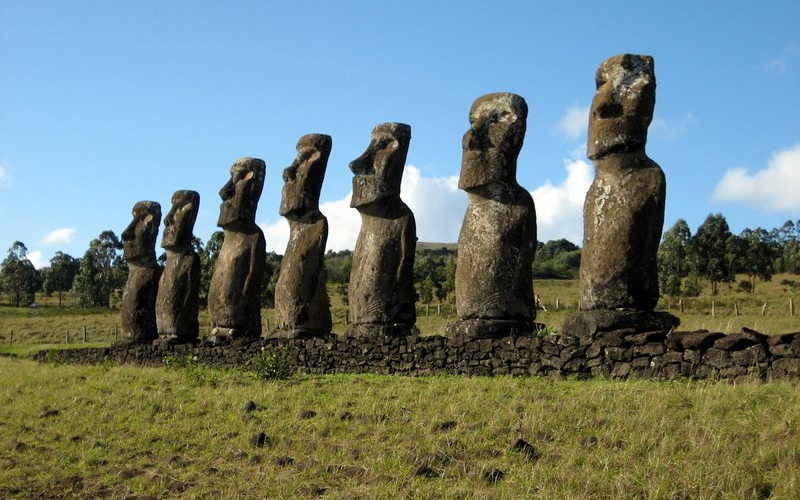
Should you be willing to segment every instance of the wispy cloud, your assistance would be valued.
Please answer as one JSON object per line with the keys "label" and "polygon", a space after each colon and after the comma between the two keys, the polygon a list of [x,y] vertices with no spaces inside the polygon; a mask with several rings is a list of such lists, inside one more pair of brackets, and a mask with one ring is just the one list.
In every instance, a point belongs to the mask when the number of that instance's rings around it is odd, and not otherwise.
{"label": "wispy cloud", "polygon": [[11,182],[11,178],[9,173],[4,165],[0,165],[0,188],[6,188],[10,187]]}
{"label": "wispy cloud", "polygon": [[796,40],[786,45],[780,55],[769,59],[768,61],[761,65],[761,69],[778,75],[784,75],[791,64],[800,52],[800,41]]}
{"label": "wispy cloud", "polygon": [[565,114],[556,126],[557,131],[566,139],[572,141],[577,140],[586,134],[588,127],[589,111],[589,107],[580,106],[575,103],[566,109]]}
{"label": "wispy cloud", "polygon": [[58,243],[70,243],[72,239],[76,232],[75,228],[60,228],[50,232],[42,239],[41,244],[48,245]]}
{"label": "wispy cloud", "polygon": [[675,140],[686,134],[689,130],[692,123],[696,122],[696,118],[693,112],[689,111],[680,117],[673,119],[666,119],[659,117],[654,117],[651,124],[650,129],[651,135],[670,140]]}
{"label": "wispy cloud", "polygon": [[565,160],[565,167],[568,176],[559,184],[555,185],[549,180],[542,186],[536,189],[531,193],[536,204],[538,241],[544,241],[565,238],[579,245],[582,241],[583,229],[583,206],[586,194],[593,180],[593,167],[584,160]]}
{"label": "wispy cloud", "polygon": [[769,162],[767,168],[758,171],[751,175],[746,168],[738,167],[727,170],[713,192],[712,197],[716,201],[740,203],[750,206],[759,210],[776,212],[800,210],[800,149],[800,143],[786,149],[774,153]]}

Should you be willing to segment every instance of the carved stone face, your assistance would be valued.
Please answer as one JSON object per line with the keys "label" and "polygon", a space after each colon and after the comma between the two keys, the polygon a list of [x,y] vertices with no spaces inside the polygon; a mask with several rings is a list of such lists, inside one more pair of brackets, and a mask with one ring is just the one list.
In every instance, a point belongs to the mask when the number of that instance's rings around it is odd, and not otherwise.
{"label": "carved stone face", "polygon": [[230,170],[231,177],[219,193],[222,200],[219,217],[217,225],[224,228],[235,224],[255,224],[257,206],[263,187],[266,167],[263,160],[252,158],[241,158],[234,163]]}
{"label": "carved stone face", "polygon": [[310,212],[317,210],[321,188],[324,177],[332,143],[331,136],[320,134],[309,134],[300,138],[296,147],[298,155],[291,165],[284,170],[283,175],[284,183],[279,213],[288,219],[295,220]]}
{"label": "carved stone face", "polygon": [[522,146],[526,129],[527,105],[522,97],[509,93],[494,93],[479,97],[473,104],[470,111],[470,129],[464,134],[462,142],[463,152],[459,188],[467,191],[496,182],[516,182],[516,161]]}
{"label": "carved stone face", "polygon": [[354,208],[363,207],[393,196],[399,196],[403,171],[411,136],[409,125],[398,123],[383,123],[375,127],[372,132],[370,144],[365,152],[358,158],[350,163],[349,167],[354,174],[353,181],[353,193],[350,206]]}
{"label": "carved stone face", "polygon": [[133,220],[122,233],[123,247],[123,255],[126,261],[131,262],[155,260],[155,244],[161,220],[161,207],[157,202],[149,201],[140,201],[135,204],[132,211]]}
{"label": "carved stone face", "polygon": [[592,102],[589,122],[587,152],[589,159],[596,159],[612,153],[631,151],[644,147],[647,139],[647,130],[652,119],[654,109],[656,84],[653,58],[648,56],[626,54],[612,57],[604,61],[599,67],[595,77],[597,90]]}
{"label": "carved stone face", "polygon": [[194,191],[185,190],[175,191],[172,197],[172,207],[170,211],[164,219],[164,228],[161,247],[170,250],[177,250],[191,246],[192,234],[194,224],[198,213],[200,197],[198,193]]}

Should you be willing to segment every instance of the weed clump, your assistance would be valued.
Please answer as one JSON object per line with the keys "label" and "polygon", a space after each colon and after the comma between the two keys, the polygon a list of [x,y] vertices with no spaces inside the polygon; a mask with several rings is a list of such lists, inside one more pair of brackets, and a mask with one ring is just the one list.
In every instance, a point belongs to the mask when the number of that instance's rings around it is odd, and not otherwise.
{"label": "weed clump", "polygon": [[284,380],[290,378],[294,373],[290,348],[287,346],[282,348],[276,347],[263,350],[252,358],[250,367],[250,371],[257,380]]}
{"label": "weed clump", "polygon": [[167,356],[163,358],[163,363],[166,369],[177,371],[183,373],[189,385],[195,387],[208,385],[215,386],[219,383],[220,377],[219,373],[213,369],[198,363],[197,356],[187,355],[183,357],[175,356]]}

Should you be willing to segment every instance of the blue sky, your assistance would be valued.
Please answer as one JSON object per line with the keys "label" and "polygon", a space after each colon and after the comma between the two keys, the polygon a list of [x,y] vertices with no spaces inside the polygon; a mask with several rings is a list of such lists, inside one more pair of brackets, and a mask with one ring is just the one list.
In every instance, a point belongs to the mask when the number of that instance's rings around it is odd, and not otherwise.
{"label": "blue sky", "polygon": [[201,193],[201,209],[194,233],[205,242],[216,228],[220,190],[236,157],[253,156],[266,160],[268,172],[258,214],[270,248],[282,253],[289,230],[278,214],[282,170],[292,162],[298,137],[313,132],[331,134],[334,142],[321,199],[331,224],[329,248],[352,248],[359,225],[358,213],[348,207],[352,179],[347,164],[363,152],[375,124],[394,120],[412,125],[412,137],[402,195],[415,212],[421,241],[456,241],[467,197],[455,187],[461,159],[461,141],[472,100],[488,92],[508,91],[523,95],[529,106],[528,129],[518,168],[518,182],[535,195],[541,241],[564,237],[580,243],[582,201],[594,170],[585,157],[587,109],[594,94],[594,73],[603,59],[619,53],[651,54],[656,60],[657,103],[647,151],[665,172],[668,184],[665,229],[684,217],[694,231],[709,213],[723,212],[734,232],[758,226],[769,228],[800,218],[800,1],[657,2],[315,1],[72,1],[0,0],[0,250],[4,252],[16,239],[25,243],[35,264],[44,265],[58,249],[80,258],[91,239],[107,228],[121,234],[136,200],[158,200],[165,215],[175,189],[193,189]]}

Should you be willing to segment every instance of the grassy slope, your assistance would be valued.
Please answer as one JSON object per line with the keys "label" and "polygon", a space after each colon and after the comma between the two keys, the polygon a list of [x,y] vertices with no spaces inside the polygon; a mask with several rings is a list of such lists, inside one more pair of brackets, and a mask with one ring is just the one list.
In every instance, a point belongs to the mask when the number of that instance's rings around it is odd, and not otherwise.
{"label": "grassy slope", "polygon": [[[796,384],[734,385],[724,383],[572,381],[535,379],[443,377],[415,378],[356,376],[299,377],[281,382],[256,382],[245,374],[200,368],[193,372],[123,366],[94,367],[38,365],[29,361],[0,358],[0,483],[1,498],[129,498],[141,495],[169,498],[441,498],[511,499],[526,498],[612,498],[673,499],[750,498],[751,491],[771,491],[772,499],[791,499],[800,496],[800,391]],[[511,449],[517,437],[534,445],[538,459]],[[264,447],[252,447],[249,439],[262,431],[267,437]],[[483,476],[496,468],[505,476],[494,484]],[[251,399],[258,407],[248,414],[242,406]],[[420,467],[428,467],[429,477],[414,475]],[[56,416],[40,416],[46,410],[59,410]],[[309,419],[300,415],[309,409],[317,413]]]}

